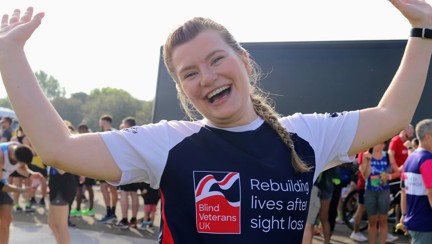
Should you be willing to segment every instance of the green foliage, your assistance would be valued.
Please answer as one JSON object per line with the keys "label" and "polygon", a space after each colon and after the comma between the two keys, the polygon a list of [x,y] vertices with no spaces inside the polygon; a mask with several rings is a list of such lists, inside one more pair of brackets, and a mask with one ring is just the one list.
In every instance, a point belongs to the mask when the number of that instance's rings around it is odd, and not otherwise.
{"label": "green foliage", "polygon": [[[88,94],[82,92],[71,94],[70,98],[65,98],[65,89],[61,87],[56,79],[42,71],[34,73],[36,76],[43,91],[62,118],[71,122],[76,127],[82,123],[87,124],[92,131],[99,131],[99,117],[104,114],[110,114],[113,118],[113,128],[119,128],[122,120],[129,116],[135,117],[138,125],[150,123],[152,118],[152,113],[153,101],[142,101],[133,97],[127,92],[121,89],[111,88],[107,87],[93,90]],[[0,107],[12,108],[8,98],[2,98],[0,101]]]}
{"label": "green foliage", "polygon": [[0,101],[0,107],[2,107],[12,109],[12,107],[9,99],[7,97],[5,98],[1,98]]}
{"label": "green foliage", "polygon": [[125,91],[120,89],[110,88],[103,88],[101,89],[96,89],[91,92],[86,102],[83,107],[84,119],[92,130],[99,130],[98,124],[100,116],[106,114],[110,114],[113,118],[113,128],[119,128],[121,122],[125,117],[132,116],[139,120],[137,112],[140,111],[142,106],[143,106],[143,102],[133,98],[130,94]]}
{"label": "green foliage", "polygon": [[81,110],[82,104],[80,100],[73,97],[69,98],[59,97],[55,97],[51,102],[59,114],[64,120],[68,120],[69,121],[76,127],[82,122],[83,115],[83,111]]}
{"label": "green foliage", "polygon": [[75,93],[71,95],[71,98],[79,100],[81,103],[85,103],[87,100],[89,96],[89,95],[83,92],[78,92],[80,93]]}
{"label": "green foliage", "polygon": [[64,88],[60,86],[58,80],[44,72],[45,71],[40,71],[35,73],[35,75],[38,81],[40,86],[47,97],[51,100],[57,97],[64,97],[66,93]]}
{"label": "green foliage", "polygon": [[151,123],[152,101],[142,101],[132,97],[129,93],[121,89],[109,88],[91,90],[90,96],[84,93],[76,93],[71,95],[71,98],[58,97],[52,100],[53,105],[63,119],[71,121],[75,127],[82,123],[87,124],[92,131],[99,131],[99,119],[101,115],[110,114],[113,118],[113,128],[119,128],[122,120],[129,116],[135,117],[138,125],[149,123]]}

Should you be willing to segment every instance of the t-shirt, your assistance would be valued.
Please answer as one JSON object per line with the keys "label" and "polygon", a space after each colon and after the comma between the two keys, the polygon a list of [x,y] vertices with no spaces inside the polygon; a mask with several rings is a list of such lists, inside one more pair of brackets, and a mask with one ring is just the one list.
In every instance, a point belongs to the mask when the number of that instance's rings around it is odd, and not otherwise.
{"label": "t-shirt", "polygon": [[389,184],[388,180],[387,180],[390,169],[391,166],[389,161],[385,152],[383,152],[383,155],[381,159],[379,159],[372,157],[370,166],[371,168],[371,172],[367,180],[366,181],[366,190],[377,191],[390,189]]}
{"label": "t-shirt", "polygon": [[9,142],[11,140],[12,136],[12,128],[7,128],[9,129],[4,130],[1,136],[2,138],[6,138],[6,141]]}
{"label": "t-shirt", "polygon": [[399,167],[404,164],[404,163],[408,156],[408,149],[404,146],[404,142],[402,140],[399,135],[397,135],[392,138],[389,144],[389,149],[387,150],[395,152],[394,153],[394,157],[397,165]]}
{"label": "t-shirt", "polygon": [[423,149],[418,149],[411,153],[404,165],[404,170],[402,174],[402,179],[404,182],[406,194],[407,207],[406,216],[404,220],[404,224],[407,228],[409,230],[421,232],[432,232],[432,226],[431,222],[432,218],[432,209],[429,202],[426,191],[426,188],[432,188],[432,153],[429,152]]}
{"label": "t-shirt", "polygon": [[279,119],[281,123],[292,135],[296,151],[304,162],[315,167],[311,172],[301,174],[294,171],[291,162],[291,152],[282,141],[276,131],[259,118],[249,124],[232,128],[217,128],[206,120],[192,122],[182,121],[162,121],[158,123],[132,127],[118,131],[100,133],[122,173],[121,181],[114,183],[118,185],[134,182],[148,181],[154,189],[160,189],[162,211],[160,239],[162,243],[255,243],[261,241],[272,243],[301,243],[309,205],[310,193],[313,183],[321,171],[343,162],[351,162],[352,158],[348,157],[347,153],[353,141],[358,123],[359,113],[356,111],[330,114],[297,114]]}
{"label": "t-shirt", "polygon": [[11,174],[19,168],[19,163],[13,164],[10,163],[9,152],[9,145],[14,144],[18,144],[15,142],[2,142],[4,143],[0,143],[0,146],[4,156],[3,160],[2,177],[2,178],[7,180],[10,174]]}

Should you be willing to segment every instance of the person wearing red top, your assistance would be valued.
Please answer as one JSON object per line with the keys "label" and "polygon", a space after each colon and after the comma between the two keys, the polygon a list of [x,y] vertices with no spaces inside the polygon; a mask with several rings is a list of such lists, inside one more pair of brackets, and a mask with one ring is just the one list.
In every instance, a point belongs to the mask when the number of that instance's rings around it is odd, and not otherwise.
{"label": "person wearing red top", "polygon": [[[353,219],[354,217],[353,231],[350,236],[350,238],[357,241],[362,242],[367,240],[367,237],[360,232],[360,223],[365,210],[364,199],[365,185],[365,181],[359,169],[358,174],[357,182],[358,196],[358,206],[355,213]],[[360,152],[357,157],[359,168],[361,164],[364,152]]]}
{"label": "person wearing red top", "polygon": [[388,151],[389,157],[391,161],[396,163],[399,167],[403,165],[408,156],[408,148],[403,144],[408,140],[412,140],[414,137],[414,129],[412,125],[409,125],[408,127],[403,130],[397,135],[392,138],[389,145],[389,149]]}
{"label": "person wearing red top", "polygon": [[[414,127],[411,125],[409,125],[397,135],[392,138],[389,144],[389,148],[388,152],[390,163],[396,163],[400,170],[408,156],[409,149],[403,144],[407,141],[411,141],[414,137]],[[397,195],[397,193],[400,189],[400,184],[394,184],[392,183],[400,181],[400,172],[392,175],[392,179],[390,181],[390,190],[392,195],[396,196],[395,202],[400,202],[400,195]],[[395,224],[397,224],[400,217],[400,204],[395,204]],[[396,230],[393,231],[396,233],[402,234],[403,233]]]}

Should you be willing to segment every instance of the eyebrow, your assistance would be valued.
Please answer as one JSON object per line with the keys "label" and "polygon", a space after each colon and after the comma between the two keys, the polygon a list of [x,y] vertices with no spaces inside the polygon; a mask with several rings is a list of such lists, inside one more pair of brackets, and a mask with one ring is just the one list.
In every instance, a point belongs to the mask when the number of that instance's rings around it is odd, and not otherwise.
{"label": "eyebrow", "polygon": [[[225,50],[218,49],[216,50],[215,50],[209,53],[205,58],[205,60],[207,60],[215,54],[219,52],[221,52]],[[178,71],[178,74],[180,74],[185,71],[193,68],[194,66],[195,65],[191,65],[187,66],[183,68]]]}

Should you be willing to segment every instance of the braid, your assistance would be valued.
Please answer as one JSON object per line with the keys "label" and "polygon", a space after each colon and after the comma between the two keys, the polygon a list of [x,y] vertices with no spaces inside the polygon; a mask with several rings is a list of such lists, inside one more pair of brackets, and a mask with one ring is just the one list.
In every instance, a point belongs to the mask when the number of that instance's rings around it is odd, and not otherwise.
{"label": "braid", "polygon": [[284,143],[291,151],[291,157],[292,165],[295,171],[301,173],[309,172],[312,169],[311,166],[307,166],[301,159],[295,150],[294,142],[292,140],[290,135],[286,129],[280,124],[279,119],[279,114],[266,102],[264,98],[256,94],[252,94],[251,97],[253,105],[255,112],[273,128],[278,134]]}

